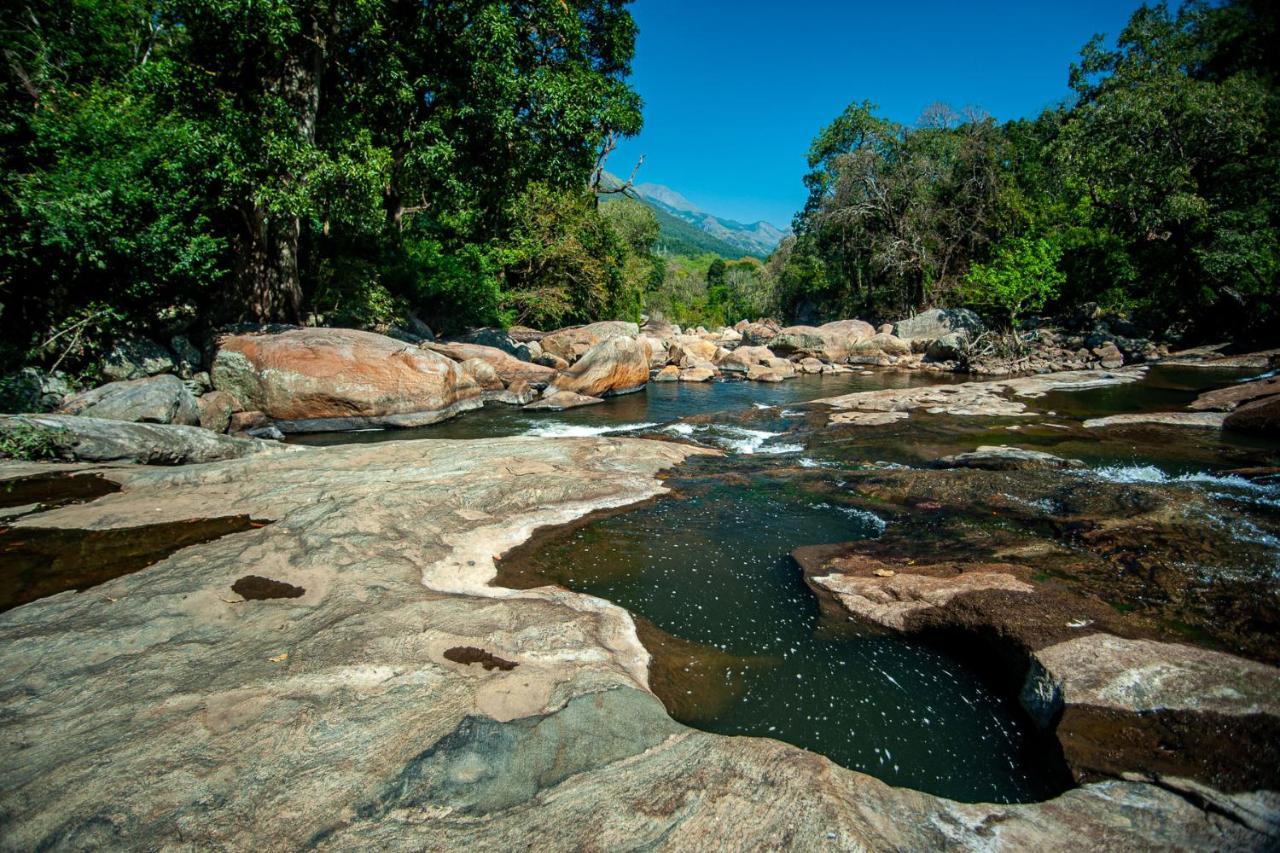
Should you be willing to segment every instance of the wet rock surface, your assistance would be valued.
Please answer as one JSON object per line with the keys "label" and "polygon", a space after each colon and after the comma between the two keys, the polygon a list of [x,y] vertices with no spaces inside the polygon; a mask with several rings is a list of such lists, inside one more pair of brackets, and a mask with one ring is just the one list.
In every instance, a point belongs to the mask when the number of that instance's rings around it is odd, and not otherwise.
{"label": "wet rock surface", "polygon": [[0,435],[37,434],[46,442],[54,458],[70,461],[103,462],[130,462],[151,465],[179,465],[235,459],[259,453],[281,450],[280,445],[270,442],[219,435],[199,427],[124,422],[70,415],[16,415],[0,417]]}

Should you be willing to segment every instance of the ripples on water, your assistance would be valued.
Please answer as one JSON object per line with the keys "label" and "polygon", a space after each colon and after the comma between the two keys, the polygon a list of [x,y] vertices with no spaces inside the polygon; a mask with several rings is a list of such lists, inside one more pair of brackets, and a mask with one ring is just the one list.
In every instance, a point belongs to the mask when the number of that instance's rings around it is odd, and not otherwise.
{"label": "ripples on water", "polygon": [[661,502],[587,525],[523,558],[522,569],[622,605],[672,635],[711,647],[727,656],[717,694],[705,700],[716,712],[706,716],[696,699],[683,721],[715,733],[774,737],[824,754],[843,765],[903,785],[961,800],[1007,802],[1043,798],[1059,791],[1049,763],[1038,751],[1028,724],[1013,703],[993,693],[965,665],[924,645],[894,637],[856,634],[821,623],[818,605],[789,552],[797,545],[838,542],[878,535],[886,522],[859,508],[777,494],[760,484],[751,487],[716,485],[696,497]]}

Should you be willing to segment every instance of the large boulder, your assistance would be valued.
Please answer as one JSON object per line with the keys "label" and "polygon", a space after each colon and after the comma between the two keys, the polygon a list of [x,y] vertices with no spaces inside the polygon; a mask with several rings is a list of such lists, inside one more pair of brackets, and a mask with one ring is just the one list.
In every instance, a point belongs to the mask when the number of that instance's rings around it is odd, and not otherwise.
{"label": "large boulder", "polygon": [[780,330],[768,342],[770,349],[782,355],[811,356],[825,356],[827,342],[818,328],[810,326],[791,326]]}
{"label": "large boulder", "polygon": [[460,363],[470,359],[479,359],[488,363],[496,372],[505,385],[522,379],[537,387],[545,387],[556,373],[554,368],[520,359],[499,348],[479,344],[450,342],[452,343],[423,343],[422,347],[441,354]]}
{"label": "large boulder", "polygon": [[935,362],[958,361],[966,350],[969,339],[964,332],[952,332],[931,341],[926,350],[926,356],[927,360]]}
{"label": "large boulder", "polygon": [[640,331],[637,324],[624,321],[604,321],[582,326],[565,328],[545,335],[540,341],[544,353],[553,355],[563,359],[571,364],[593,347],[605,340],[620,337],[636,337]]}
{"label": "large boulder", "polygon": [[501,329],[489,328],[481,328],[454,339],[455,343],[477,345],[497,349],[522,361],[531,361],[531,353],[528,347],[522,342],[516,340],[507,332]]}
{"label": "large boulder", "polygon": [[110,380],[121,381],[174,372],[178,369],[173,357],[166,348],[151,340],[140,338],[118,340],[103,361],[102,373]]}
{"label": "large boulder", "polygon": [[682,367],[691,367],[700,362],[714,362],[720,349],[715,342],[697,337],[684,335],[671,339],[667,351],[667,362]]}
{"label": "large boulder", "polygon": [[113,382],[67,398],[58,413],[114,420],[149,423],[189,425],[200,425],[200,412],[197,402],[182,380],[170,374],[138,379]]}
{"label": "large boulder", "polygon": [[1225,429],[1276,436],[1280,436],[1280,395],[1272,395],[1240,405],[1226,417],[1223,425]]}
{"label": "large boulder", "polygon": [[125,462],[153,465],[174,465],[203,463],[239,458],[269,450],[303,450],[297,446],[254,440],[237,439],[197,427],[147,423],[136,423],[68,415],[22,415],[0,417],[0,437],[22,436],[29,443],[34,435],[54,457],[68,461],[91,462]]}
{"label": "large boulder", "polygon": [[568,391],[591,397],[599,397],[629,393],[640,390],[648,382],[650,353],[647,346],[636,337],[614,337],[602,341],[589,349],[577,362],[558,374],[547,389],[548,396],[557,392]]}
{"label": "large boulder", "polygon": [[74,392],[69,378],[61,370],[48,373],[36,367],[27,367],[16,373],[0,379],[0,412],[28,413],[49,411],[57,408]]}
{"label": "large boulder", "polygon": [[265,334],[230,335],[220,338],[212,372],[215,387],[233,394],[247,409],[262,411],[286,432],[312,432],[378,426],[405,427],[434,423],[483,404],[481,388],[465,374],[457,363],[441,354],[369,332],[346,329],[308,328]]}
{"label": "large boulder", "polygon": [[826,342],[827,356],[833,362],[843,361],[852,351],[855,345],[876,335],[876,329],[868,323],[857,319],[847,319],[824,324],[817,329]]}
{"label": "large boulder", "polygon": [[894,325],[893,333],[901,338],[908,339],[936,340],[953,332],[962,332],[973,338],[985,328],[980,318],[973,311],[961,308],[949,309],[936,308],[925,311],[910,318],[899,321]]}
{"label": "large boulder", "polygon": [[752,346],[760,346],[767,345],[777,335],[781,328],[780,324],[771,319],[763,319],[750,323],[746,323],[740,328],[736,330],[741,333],[743,343]]}

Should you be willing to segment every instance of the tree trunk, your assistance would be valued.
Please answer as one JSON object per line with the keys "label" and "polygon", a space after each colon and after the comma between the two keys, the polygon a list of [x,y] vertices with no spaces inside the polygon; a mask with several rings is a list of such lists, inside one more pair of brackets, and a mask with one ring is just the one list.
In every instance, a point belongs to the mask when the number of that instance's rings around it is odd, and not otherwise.
{"label": "tree trunk", "polygon": [[[302,293],[299,259],[301,217],[295,213],[269,211],[264,201],[254,199],[243,202],[242,211],[245,232],[241,247],[238,275],[242,313],[259,322],[283,321],[296,323],[302,320]],[[298,145],[313,148],[319,107],[324,45],[323,35],[314,14],[302,12],[305,16],[299,36],[283,56],[279,78],[268,82],[268,87],[290,105],[296,118]],[[279,177],[282,190],[288,190],[299,180],[294,174]]]}

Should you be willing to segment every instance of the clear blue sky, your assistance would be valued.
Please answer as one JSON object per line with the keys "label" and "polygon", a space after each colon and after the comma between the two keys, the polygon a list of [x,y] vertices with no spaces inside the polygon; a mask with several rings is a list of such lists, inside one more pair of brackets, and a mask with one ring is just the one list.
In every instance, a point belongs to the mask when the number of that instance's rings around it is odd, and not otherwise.
{"label": "clear blue sky", "polygon": [[709,212],[748,223],[762,218],[784,227],[803,202],[804,155],[813,136],[851,101],[872,100],[890,119],[911,124],[931,102],[980,107],[1000,120],[1033,115],[1068,96],[1067,68],[1087,39],[1101,31],[1112,41],[1139,3],[1135,0],[1098,0],[999,2],[875,2],[803,0],[638,0],[630,7],[640,29],[631,83],[645,100],[645,127],[639,137],[620,143],[608,166],[625,178],[642,152],[647,157],[637,180],[669,185]]}

